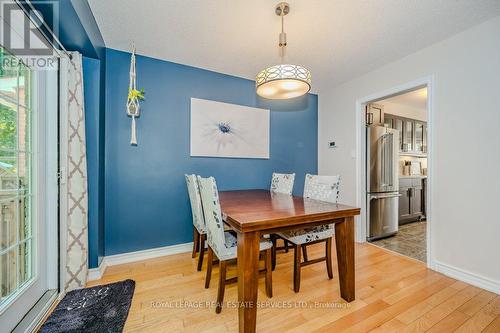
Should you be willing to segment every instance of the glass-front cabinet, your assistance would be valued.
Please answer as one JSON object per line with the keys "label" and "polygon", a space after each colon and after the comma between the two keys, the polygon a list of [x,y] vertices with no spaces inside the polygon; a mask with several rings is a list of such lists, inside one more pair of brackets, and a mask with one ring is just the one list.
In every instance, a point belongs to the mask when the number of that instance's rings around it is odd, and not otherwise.
{"label": "glass-front cabinet", "polygon": [[395,129],[399,131],[399,138],[400,152],[411,154],[425,154],[427,151],[427,123],[425,122],[415,120],[388,114],[384,114],[384,126]]}
{"label": "glass-front cabinet", "polygon": [[403,152],[409,152],[413,151],[414,147],[413,143],[414,133],[414,122],[411,120],[405,120],[403,126]]}
{"label": "glass-front cabinet", "polygon": [[415,122],[415,148],[414,150],[418,152],[423,152],[424,140],[423,136],[424,134],[424,124],[420,122]]}
{"label": "glass-front cabinet", "polygon": [[399,131],[399,150],[402,151],[403,147],[403,134],[402,136],[403,130],[403,120],[398,118],[393,118],[392,122],[393,126],[392,128],[393,128]]}

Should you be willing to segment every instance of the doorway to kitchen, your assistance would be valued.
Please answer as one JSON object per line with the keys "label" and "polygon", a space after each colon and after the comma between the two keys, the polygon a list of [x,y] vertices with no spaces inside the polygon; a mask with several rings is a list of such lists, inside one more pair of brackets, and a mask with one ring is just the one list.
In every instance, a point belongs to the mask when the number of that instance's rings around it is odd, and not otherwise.
{"label": "doorway to kitchen", "polygon": [[378,94],[370,96],[358,102],[358,153],[358,175],[360,180],[358,184],[358,202],[363,209],[360,227],[358,231],[358,241],[366,241],[374,245],[423,262],[432,267],[431,253],[430,192],[430,126],[431,116],[430,90],[431,79],[424,79]]}

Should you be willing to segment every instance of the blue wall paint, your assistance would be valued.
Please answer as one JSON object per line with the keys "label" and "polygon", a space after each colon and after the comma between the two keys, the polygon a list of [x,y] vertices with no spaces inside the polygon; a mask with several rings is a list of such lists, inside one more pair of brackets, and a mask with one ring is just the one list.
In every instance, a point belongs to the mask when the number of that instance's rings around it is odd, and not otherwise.
{"label": "blue wall paint", "polygon": [[[220,190],[259,188],[269,188],[272,172],[297,172],[295,194],[301,195],[304,181],[304,173],[317,173],[317,95],[309,95],[299,100],[283,102],[264,102],[256,97],[253,81],[141,56],[137,56],[137,86],[146,90],[146,101],[141,104],[141,115],[137,124],[139,145],[135,147],[130,146],[130,119],[126,115],[125,104],[128,86],[130,54],[114,50],[106,49],[106,95],[105,230],[105,254],[109,255],[187,242],[192,241],[192,227],[190,207],[183,174],[194,173],[216,177]],[[270,160],[214,158],[193,158],[189,156],[190,97],[206,99],[249,106],[265,107],[271,105],[271,143]]]}
{"label": "blue wall paint", "polygon": [[[86,0],[39,0],[32,3],[36,9],[40,11],[48,25],[52,27],[57,36],[66,49],[70,51],[77,51],[88,58],[84,59],[84,76],[86,113],[88,139],[87,143],[89,178],[89,205],[88,209],[89,237],[89,267],[94,268],[99,264],[104,254],[104,181],[105,107],[105,80],[106,54],[104,41],[88,3]],[[53,12],[56,8],[56,19],[57,27],[53,26],[54,19]]]}
{"label": "blue wall paint", "polygon": [[99,103],[100,99],[100,92],[99,87],[100,77],[100,60],[83,57],[84,93],[85,116],[86,130],[87,158],[88,190],[88,203],[89,207],[88,216],[89,259],[89,267],[93,268],[98,266],[104,254],[104,234],[103,223],[99,223],[99,212],[104,210],[99,201],[99,194],[100,182],[104,180],[99,177],[100,165],[103,164],[99,154],[100,128],[100,107]]}
{"label": "blue wall paint", "polygon": [[[87,0],[38,0],[32,2],[33,6],[42,14],[44,20],[52,30],[56,33],[58,38],[67,50],[76,51],[87,57],[102,59],[105,55],[105,44]],[[55,22],[58,26],[54,26],[54,13],[55,15]]]}

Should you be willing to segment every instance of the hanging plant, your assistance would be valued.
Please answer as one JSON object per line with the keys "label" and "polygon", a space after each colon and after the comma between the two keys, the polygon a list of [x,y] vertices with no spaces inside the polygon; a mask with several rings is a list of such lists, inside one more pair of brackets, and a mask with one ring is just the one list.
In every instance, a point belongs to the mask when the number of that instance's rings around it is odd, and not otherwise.
{"label": "hanging plant", "polygon": [[144,89],[136,90],[136,69],[135,52],[135,48],[134,48],[131,55],[130,73],[130,77],[128,93],[127,100],[127,115],[132,117],[131,130],[131,134],[130,145],[137,145],[136,124],[136,118],[140,116],[140,106],[139,101],[145,101],[145,96],[144,98],[145,93]]}
{"label": "hanging plant", "polygon": [[144,101],[145,99],[144,94],[145,96],[145,93],[144,88],[139,89],[141,90],[133,89],[129,88],[128,99],[131,100],[135,98],[136,99],[140,101]]}

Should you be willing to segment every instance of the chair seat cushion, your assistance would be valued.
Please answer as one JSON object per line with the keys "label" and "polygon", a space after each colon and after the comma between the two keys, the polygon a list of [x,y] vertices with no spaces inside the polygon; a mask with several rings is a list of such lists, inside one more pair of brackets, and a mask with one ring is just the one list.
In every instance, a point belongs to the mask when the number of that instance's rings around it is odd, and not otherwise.
{"label": "chair seat cushion", "polygon": [[326,225],[322,225],[308,228],[292,230],[287,231],[277,234],[281,237],[297,245],[306,244],[312,242],[329,238],[334,235],[334,231],[333,224]]}
{"label": "chair seat cushion", "polygon": [[[230,233],[229,232],[225,232],[225,243],[226,247],[225,251],[222,251],[225,253],[216,253],[217,257],[221,260],[226,260],[233,259],[237,257],[237,238]],[[271,248],[273,243],[268,240],[262,239],[261,238],[260,247],[260,251],[266,250]]]}

